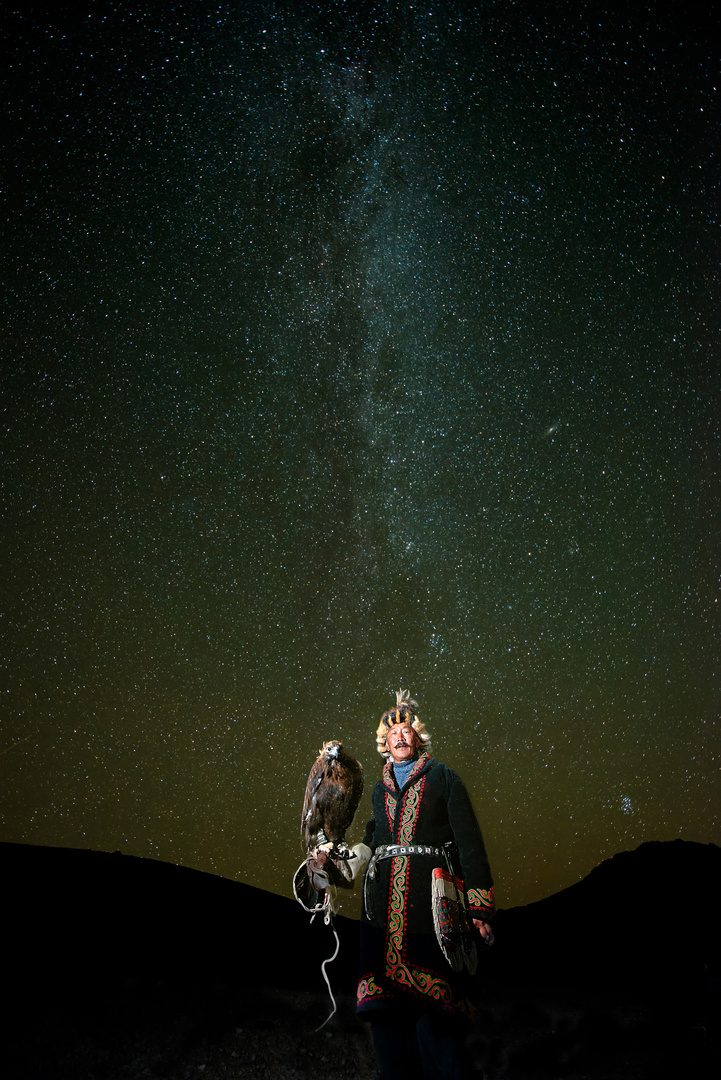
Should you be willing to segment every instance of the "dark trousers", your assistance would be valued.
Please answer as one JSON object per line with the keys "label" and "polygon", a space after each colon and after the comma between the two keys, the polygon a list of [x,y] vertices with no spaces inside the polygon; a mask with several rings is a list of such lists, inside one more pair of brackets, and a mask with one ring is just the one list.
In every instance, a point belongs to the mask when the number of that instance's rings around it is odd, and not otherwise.
{"label": "dark trousers", "polygon": [[411,1013],[399,1010],[381,1010],[371,1015],[373,1041],[380,1064],[379,1080],[417,1080],[422,1077],[426,1080],[467,1080],[471,1076],[463,1040],[465,1029],[452,1018],[432,1013]]}

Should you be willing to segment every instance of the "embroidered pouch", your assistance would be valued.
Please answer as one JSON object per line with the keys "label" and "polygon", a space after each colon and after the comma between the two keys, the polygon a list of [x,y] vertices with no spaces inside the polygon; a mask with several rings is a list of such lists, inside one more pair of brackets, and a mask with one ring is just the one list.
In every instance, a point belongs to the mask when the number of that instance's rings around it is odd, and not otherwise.
{"label": "embroidered pouch", "polygon": [[464,883],[461,879],[452,876],[447,870],[437,867],[432,870],[432,905],[435,931],[440,948],[454,971],[460,971],[465,967],[471,975],[476,973],[478,960],[476,944],[472,926],[467,913]]}

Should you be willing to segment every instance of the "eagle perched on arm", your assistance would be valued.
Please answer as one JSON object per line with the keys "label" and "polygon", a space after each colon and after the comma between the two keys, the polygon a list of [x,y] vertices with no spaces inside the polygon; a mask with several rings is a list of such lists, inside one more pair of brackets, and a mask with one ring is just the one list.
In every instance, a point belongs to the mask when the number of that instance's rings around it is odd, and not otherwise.
{"label": "eagle perched on arm", "polygon": [[350,826],[363,793],[363,772],[361,764],[346,753],[340,741],[332,740],[325,743],[310,771],[306,787],[301,824],[301,833],[307,853],[315,855],[319,848],[347,859],[348,849],[345,840],[345,833]]}

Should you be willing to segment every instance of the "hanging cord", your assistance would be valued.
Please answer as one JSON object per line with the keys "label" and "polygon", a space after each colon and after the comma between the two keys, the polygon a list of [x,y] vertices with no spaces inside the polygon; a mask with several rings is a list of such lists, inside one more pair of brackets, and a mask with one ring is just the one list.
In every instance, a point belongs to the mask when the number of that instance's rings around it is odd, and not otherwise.
{"label": "hanging cord", "polygon": [[330,893],[326,891],[323,900],[315,903],[313,907],[309,907],[299,895],[296,882],[299,875],[306,863],[305,859],[298,869],[293,881],[293,890],[295,898],[310,916],[311,925],[317,914],[323,913],[325,925],[329,925],[335,938],[336,946],[333,955],[322,962],[321,971],[327,987],[332,1004],[332,1010],[326,1019],[314,1032],[320,1031],[331,1019],[337,1011],[337,1005],[325,967],[335,960],[338,954],[340,946],[340,940],[333,923],[333,910]]}
{"label": "hanging cord", "polygon": [[338,955],[340,944],[339,938],[331,919],[329,924],[333,932],[335,938],[336,944],[335,950],[332,956],[328,958],[322,963],[321,968],[322,974],[327,986],[329,995],[333,1006],[332,1010],[326,1019],[315,1031],[317,1033],[327,1024],[337,1011],[337,1007],[328,976],[325,970],[327,964],[331,963]]}

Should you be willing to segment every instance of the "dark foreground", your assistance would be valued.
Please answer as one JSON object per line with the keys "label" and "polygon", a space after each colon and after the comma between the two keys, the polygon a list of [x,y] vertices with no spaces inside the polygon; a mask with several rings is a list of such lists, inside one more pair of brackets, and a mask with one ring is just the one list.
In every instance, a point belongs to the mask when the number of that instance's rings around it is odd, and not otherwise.
{"label": "dark foreground", "polygon": [[[328,1012],[328,997],[308,992],[264,989],[251,1000],[222,986],[197,986],[195,994],[174,994],[162,986],[108,1012],[89,1007],[70,1017],[62,1009],[30,1025],[14,1051],[7,1076],[33,1080],[100,1078],[115,1080],[142,1078],[225,1080],[247,1080],[251,1078],[369,1080],[375,1075],[375,1059],[366,1027],[355,1019],[352,998],[341,996],[335,1018],[321,1031],[314,1030]],[[717,1076],[718,1061],[708,1028],[704,1024],[682,1031],[667,1029],[659,1019],[635,1007],[613,1008],[606,1004],[566,1006],[532,1001],[498,1003],[484,1013],[468,1044],[479,1079],[564,1077],[568,1080],[637,1080],[644,1077],[683,1077],[688,1080]]]}
{"label": "dark foreground", "polygon": [[24,1038],[10,1075],[25,1080],[91,1080],[128,1080],[158,1078],[165,1080],[252,1078],[296,1078],[307,1077],[372,1078],[374,1074],[373,1052],[364,1027],[356,1022],[347,998],[340,1002],[338,1015],[329,1031],[313,1032],[328,1013],[327,1000],[321,994],[264,988],[251,998],[226,986],[200,983],[192,992],[188,986],[181,993],[163,985],[128,996],[108,1012],[90,1007],[70,1019],[61,1009],[32,1032],[32,1038]]}
{"label": "dark foreground", "polygon": [[[339,919],[340,955],[328,968],[339,1009],[320,1030],[332,1007],[319,968],[335,947],[329,929],[308,919],[294,902],[194,871],[116,855],[0,845],[1,868],[10,905],[7,980],[13,999],[6,1011],[0,1073],[9,1080],[157,1080],[273,1078],[371,1080],[376,1070],[368,1030],[352,1010],[358,924]],[[487,1080],[613,1080],[716,1079],[721,1061],[717,1029],[721,1002],[716,921],[719,848],[677,843],[645,846],[609,861],[578,885],[539,904],[498,914],[496,946],[487,954],[476,989],[477,1021],[467,1044],[478,1077]],[[693,915],[671,941],[665,936],[666,912],[655,913],[644,890],[655,896],[658,881],[678,880],[681,873],[692,886]],[[600,935],[608,894],[626,897],[625,919]]]}
{"label": "dark foreground", "polygon": [[[132,986],[109,1009],[103,1000],[69,1013],[62,1005],[29,1021],[22,1034],[16,1028],[12,1058],[5,1076],[25,1080],[142,1080],[184,1080],[195,1077],[205,1080],[244,1080],[267,1077],[282,1080],[373,1080],[376,1063],[367,1028],[355,1018],[351,996],[339,996],[337,1013],[323,1029],[316,1031],[329,1012],[328,997],[321,993],[263,988],[252,998],[227,986],[202,983],[179,992],[163,985],[135,992]],[[555,1077],[571,1080],[632,1080],[679,1077],[690,1080],[718,1076],[719,1052],[706,1022],[679,1029],[638,1005],[613,1006],[606,1002],[559,1003],[528,1000],[495,1002],[482,1012],[468,1045],[478,1078],[518,1080]]]}

